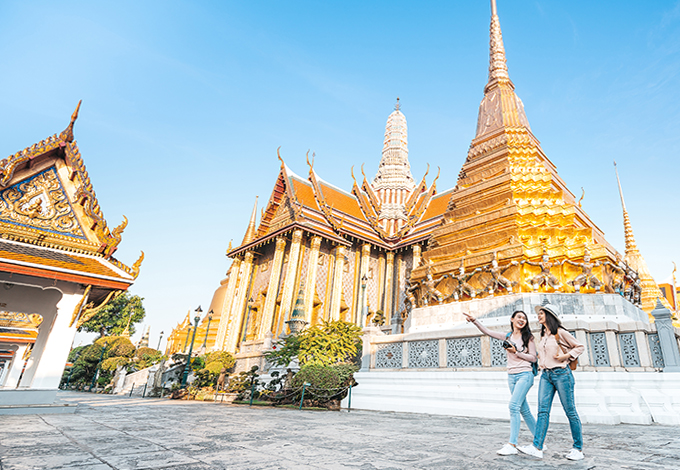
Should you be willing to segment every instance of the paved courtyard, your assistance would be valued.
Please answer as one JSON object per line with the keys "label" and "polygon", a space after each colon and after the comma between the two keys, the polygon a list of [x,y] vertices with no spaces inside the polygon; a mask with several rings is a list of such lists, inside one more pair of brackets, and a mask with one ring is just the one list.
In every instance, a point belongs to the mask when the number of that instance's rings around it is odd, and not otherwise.
{"label": "paved courtyard", "polygon": [[[619,469],[680,469],[680,431],[677,427],[620,425],[616,426],[585,425],[584,432],[586,460],[579,462],[566,461],[563,456],[571,446],[567,425],[551,425],[546,443],[548,449],[542,461],[523,456],[500,457],[494,452],[507,441],[509,422],[415,414],[358,411],[328,412],[252,407],[209,403],[133,398],[60,391],[59,400],[79,404],[74,415],[0,416],[0,470],[37,469],[175,469],[179,470],[240,469],[501,469],[522,468]],[[530,435],[523,427],[519,443],[528,443]]]}

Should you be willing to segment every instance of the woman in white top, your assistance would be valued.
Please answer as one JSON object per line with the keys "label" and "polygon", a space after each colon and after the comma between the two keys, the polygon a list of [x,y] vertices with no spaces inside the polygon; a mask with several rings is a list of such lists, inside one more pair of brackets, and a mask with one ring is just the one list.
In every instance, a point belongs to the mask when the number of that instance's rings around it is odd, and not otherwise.
{"label": "woman in white top", "polygon": [[526,397],[527,393],[534,383],[534,374],[532,366],[537,360],[535,344],[526,315],[523,311],[514,311],[510,321],[512,329],[511,333],[506,334],[489,330],[471,315],[464,313],[467,321],[471,322],[484,334],[504,342],[503,346],[506,350],[507,356],[508,383],[511,394],[509,405],[511,429],[509,442],[496,452],[501,455],[508,455],[517,454],[517,443],[522,416],[533,435],[535,429],[536,421],[530,410]]}

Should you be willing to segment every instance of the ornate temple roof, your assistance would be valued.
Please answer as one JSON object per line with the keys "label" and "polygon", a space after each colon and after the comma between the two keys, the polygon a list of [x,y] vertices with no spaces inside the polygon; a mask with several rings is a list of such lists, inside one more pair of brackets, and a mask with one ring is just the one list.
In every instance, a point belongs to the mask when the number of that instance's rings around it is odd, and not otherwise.
{"label": "ornate temple roof", "polygon": [[[408,160],[400,160],[404,155],[394,157],[392,151],[396,149],[397,154],[405,150],[405,118],[397,108],[388,119],[384,153],[378,175],[372,184],[368,182],[365,173],[361,188],[355,180],[351,193],[320,179],[308,157],[309,172],[307,178],[303,178],[291,171],[281,158],[281,168],[271,196],[264,211],[254,238],[229,252],[230,257],[249,248],[269,241],[277,235],[299,228],[326,238],[339,244],[350,245],[352,239],[358,239],[385,249],[396,249],[427,239],[432,229],[440,223],[446,207],[448,192],[436,195],[436,180],[428,187],[424,178],[417,187],[411,178]],[[386,184],[399,184],[401,189],[407,190],[410,196],[403,204],[404,224],[396,234],[390,234],[380,226],[380,215],[383,205],[376,194],[375,183],[377,179],[379,188]],[[391,143],[390,136],[396,138],[396,143]],[[395,129],[393,134],[389,128]]]}
{"label": "ornate temple roof", "polygon": [[112,257],[121,241],[123,231],[127,224],[126,217],[118,227],[110,229],[104,217],[73,134],[73,129],[80,107],[79,103],[66,129],[1,160],[0,165],[0,268],[4,271],[79,282],[93,286],[91,299],[96,300],[112,289],[127,289],[138,275],[143,255],[130,268]]}

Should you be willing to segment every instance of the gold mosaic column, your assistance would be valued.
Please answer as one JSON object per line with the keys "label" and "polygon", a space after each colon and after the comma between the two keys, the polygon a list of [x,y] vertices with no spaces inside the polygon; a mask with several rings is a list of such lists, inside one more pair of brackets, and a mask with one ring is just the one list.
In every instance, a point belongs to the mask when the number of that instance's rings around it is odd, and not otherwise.
{"label": "gold mosaic column", "polygon": [[359,284],[360,294],[359,292],[360,299],[358,305],[357,320],[356,324],[362,326],[361,324],[363,313],[363,308],[368,306],[368,288],[361,290],[361,280],[364,276],[368,277],[370,260],[371,244],[364,244],[361,248],[361,262]]}
{"label": "gold mosaic column", "polygon": [[269,280],[263,312],[262,321],[259,333],[257,338],[263,338],[272,328],[273,319],[280,280],[281,269],[286,245],[286,240],[282,237],[276,237],[276,247],[271,269],[271,274]]}
{"label": "gold mosaic column", "polygon": [[395,264],[395,276],[394,283],[395,287],[393,293],[392,300],[393,298],[393,308],[395,312],[398,312],[400,307],[400,295],[402,288],[403,279],[404,275],[403,270],[404,263],[403,259],[403,255],[401,253],[396,257]]}
{"label": "gold mosaic column", "polygon": [[375,311],[382,309],[384,311],[385,273],[385,254],[380,254],[378,260],[378,268],[377,272],[378,278],[378,287],[377,291],[378,293]]}
{"label": "gold mosaic column", "polygon": [[421,256],[421,246],[418,244],[414,245],[413,246],[413,260],[412,271],[416,269],[420,264]]}
{"label": "gold mosaic column", "polygon": [[217,350],[223,350],[227,331],[229,327],[229,322],[231,310],[233,303],[236,286],[238,280],[241,262],[241,259],[235,258],[230,268],[229,280],[228,282],[219,322],[214,349]]}
{"label": "gold mosaic column", "polygon": [[293,232],[292,243],[289,254],[288,263],[285,274],[280,311],[277,334],[283,330],[284,321],[289,319],[291,311],[293,299],[293,294],[296,293],[295,285],[300,249],[303,231],[298,229]]}
{"label": "gold mosaic column", "polygon": [[330,318],[332,320],[338,320],[340,315],[340,309],[342,294],[342,287],[344,263],[344,258],[346,247],[344,246],[338,246],[335,251],[335,261],[333,283],[332,290]]}
{"label": "gold mosaic column", "polygon": [[241,329],[246,298],[249,289],[250,275],[254,254],[251,252],[247,252],[244,257],[243,263],[241,264],[239,276],[238,291],[237,295],[231,310],[229,325],[229,330],[227,334],[226,346],[225,349],[230,352],[234,352],[238,345],[238,340]]}
{"label": "gold mosaic column", "polygon": [[310,249],[308,257],[307,272],[307,276],[305,282],[304,304],[305,320],[309,324],[311,323],[316,280],[318,265],[319,250],[322,238],[318,236],[314,236],[311,241]]}
{"label": "gold mosaic column", "polygon": [[392,311],[393,289],[393,281],[394,259],[394,252],[386,252],[386,263],[385,286],[385,295],[384,314],[386,319],[386,323],[388,326],[391,322]]}

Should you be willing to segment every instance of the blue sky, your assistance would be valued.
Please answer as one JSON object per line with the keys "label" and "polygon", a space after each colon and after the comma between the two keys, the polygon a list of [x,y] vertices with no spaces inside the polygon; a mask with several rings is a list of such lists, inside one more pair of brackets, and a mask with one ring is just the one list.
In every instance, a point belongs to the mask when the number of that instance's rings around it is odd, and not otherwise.
{"label": "blue sky", "polygon": [[[64,128],[79,99],[84,100],[75,134],[106,218],[113,227],[126,215],[130,220],[116,257],[130,265],[143,249],[147,255],[133,292],[144,297],[152,344],[199,304],[206,308],[231,262],[224,256],[229,240],[241,242],[256,194],[262,206],[269,197],[279,168],[276,147],[293,171],[306,175],[305,151],[316,152],[315,168],[323,179],[347,189],[351,187],[350,167],[366,163],[366,174],[374,175],[380,158],[385,123],[398,95],[408,122],[410,159],[414,176],[419,180],[428,165],[441,167],[440,191],[453,187],[475,130],[477,111],[487,77],[489,4],[487,0],[445,2],[363,1],[306,1],[208,2],[168,1],[102,2],[0,1],[0,106],[0,154],[7,156]],[[612,161],[617,160],[626,201],[639,246],[658,282],[668,277],[680,256],[676,240],[680,125],[680,1],[525,1],[497,0],[510,74],[525,107],[532,129],[568,186],[578,196],[585,187],[584,208],[618,250],[624,250],[621,212]]]}

